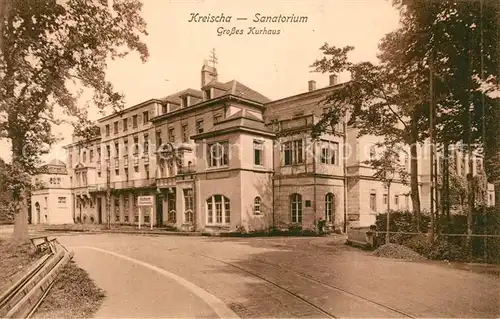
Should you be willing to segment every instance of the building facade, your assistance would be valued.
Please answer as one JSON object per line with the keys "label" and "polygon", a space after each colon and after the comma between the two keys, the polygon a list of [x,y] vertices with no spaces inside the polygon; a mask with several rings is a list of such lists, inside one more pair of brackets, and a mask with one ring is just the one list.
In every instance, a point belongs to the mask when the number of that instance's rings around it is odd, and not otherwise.
{"label": "building facade", "polygon": [[[83,223],[146,224],[183,230],[229,230],[243,227],[248,230],[296,226],[313,229],[319,220],[325,220],[330,229],[343,229],[347,225],[369,225],[374,222],[376,213],[386,210],[388,204],[394,209],[411,209],[409,187],[396,177],[391,185],[390,199],[383,183],[373,177],[374,169],[363,163],[378,154],[373,145],[380,139],[369,136],[358,137],[357,130],[342,123],[326,132],[318,139],[311,139],[311,129],[330,108],[321,102],[340,85],[332,75],[328,87],[317,89],[311,80],[307,92],[273,101],[237,81],[219,82],[216,69],[205,64],[202,68],[200,89],[187,89],[162,98],[149,100],[99,120],[100,134],[88,140],[74,140],[67,148],[67,168],[70,220]],[[428,203],[426,192],[426,161],[419,161],[421,195],[424,211]],[[151,209],[141,210],[137,202],[138,196],[154,196],[155,202]],[[409,157],[401,156],[401,162],[409,168]],[[418,151],[423,155],[425,148],[421,147]],[[482,165],[479,158],[474,165]]]}
{"label": "building facade", "polygon": [[67,171],[66,164],[58,160],[53,160],[48,163],[40,167],[38,174],[34,178],[34,183],[39,186],[39,189],[33,192],[31,196],[31,223],[36,224],[69,224],[74,223],[73,212],[74,203],[73,202],[73,190],[71,186],[70,177]]}

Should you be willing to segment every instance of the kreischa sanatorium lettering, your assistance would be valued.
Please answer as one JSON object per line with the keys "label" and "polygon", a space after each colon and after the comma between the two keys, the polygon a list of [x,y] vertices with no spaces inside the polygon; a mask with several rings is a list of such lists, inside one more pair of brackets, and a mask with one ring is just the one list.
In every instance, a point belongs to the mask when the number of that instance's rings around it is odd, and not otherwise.
{"label": "kreischa sanatorium lettering", "polygon": [[282,15],[266,16],[259,13],[256,13],[254,16],[253,22],[260,23],[305,23],[309,20],[307,16],[297,16],[293,14],[291,15]]}
{"label": "kreischa sanatorium lettering", "polygon": [[[305,23],[309,20],[307,16],[285,15],[277,15],[267,16],[260,13],[255,13],[252,21],[256,23]],[[219,23],[228,23],[232,22],[232,15],[226,15],[222,13],[218,15],[214,15],[210,14],[206,15],[202,15],[199,13],[190,13],[190,17],[188,22],[192,22]],[[242,16],[238,19],[243,18]]]}

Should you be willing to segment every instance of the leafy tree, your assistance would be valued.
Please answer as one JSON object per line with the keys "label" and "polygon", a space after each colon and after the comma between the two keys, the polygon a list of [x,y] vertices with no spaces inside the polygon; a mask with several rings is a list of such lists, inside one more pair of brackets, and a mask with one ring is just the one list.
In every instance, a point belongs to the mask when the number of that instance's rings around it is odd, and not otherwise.
{"label": "leafy tree", "polygon": [[104,78],[108,59],[120,58],[133,51],[137,51],[144,62],[148,56],[148,49],[139,37],[147,34],[145,22],[140,15],[142,4],[139,0],[68,0],[64,1],[48,0],[0,0],[3,7],[0,17],[4,21],[0,35],[0,137],[8,140],[12,146],[13,198],[16,221],[14,235],[17,239],[27,236],[27,216],[26,191],[30,184],[28,175],[34,173],[40,157],[55,140],[51,132],[51,124],[61,124],[57,111],[73,119],[78,132],[89,132],[84,127],[91,124],[87,119],[87,106],[81,106],[78,102],[79,92],[75,87],[87,87],[93,92],[92,103],[100,110],[107,108],[118,110],[123,107],[123,95],[115,92],[112,84]]}
{"label": "leafy tree", "polygon": [[377,65],[367,62],[353,63],[349,62],[347,55],[354,47],[339,48],[326,44],[320,48],[325,56],[311,64],[315,72],[334,73],[346,71],[351,72],[351,80],[343,84],[328,97],[326,102],[334,106],[332,111],[324,115],[313,129],[312,137],[317,137],[323,133],[328,125],[336,124],[348,113],[349,119],[349,125],[359,129],[359,135],[372,135],[386,137],[385,145],[395,148],[400,144],[409,147],[411,160],[410,171],[410,181],[412,204],[417,220],[420,213],[420,203],[418,181],[418,170],[417,145],[428,137],[427,128],[428,110],[425,73],[420,70],[426,68],[422,61],[406,61],[400,58],[401,50],[397,44],[407,35],[405,30],[399,30],[386,36],[381,44],[382,52],[379,56],[381,63]]}

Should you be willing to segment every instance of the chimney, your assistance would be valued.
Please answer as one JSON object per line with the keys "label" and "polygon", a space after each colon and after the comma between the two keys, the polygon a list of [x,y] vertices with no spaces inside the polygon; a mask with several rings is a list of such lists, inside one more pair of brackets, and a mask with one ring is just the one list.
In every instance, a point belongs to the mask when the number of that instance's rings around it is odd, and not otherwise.
{"label": "chimney", "polygon": [[308,80],[308,90],[311,91],[316,90],[316,82],[314,80],[310,80],[309,82]]}
{"label": "chimney", "polygon": [[217,81],[217,71],[215,67],[213,67],[209,66],[207,60],[204,60],[204,63],[201,72],[201,87],[203,87],[213,81]]}
{"label": "chimney", "polygon": [[332,86],[337,85],[338,83],[338,76],[334,74],[333,74],[331,75],[330,76],[330,81],[329,85]]}

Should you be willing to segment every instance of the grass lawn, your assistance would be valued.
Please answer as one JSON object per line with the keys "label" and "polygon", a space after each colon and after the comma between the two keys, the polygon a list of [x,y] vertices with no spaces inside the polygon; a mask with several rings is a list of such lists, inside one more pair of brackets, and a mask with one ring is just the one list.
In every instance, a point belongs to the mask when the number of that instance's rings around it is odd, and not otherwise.
{"label": "grass lawn", "polygon": [[20,271],[24,269],[40,257],[36,252],[29,240],[21,243],[12,241],[9,239],[0,239],[0,288],[5,285],[7,280]]}
{"label": "grass lawn", "polygon": [[58,276],[55,283],[44,300],[41,304],[32,318],[90,318],[97,311],[105,296],[104,291],[97,287],[89,277],[86,271],[80,268],[71,260]]}

